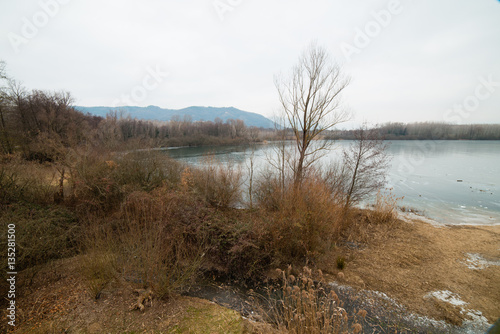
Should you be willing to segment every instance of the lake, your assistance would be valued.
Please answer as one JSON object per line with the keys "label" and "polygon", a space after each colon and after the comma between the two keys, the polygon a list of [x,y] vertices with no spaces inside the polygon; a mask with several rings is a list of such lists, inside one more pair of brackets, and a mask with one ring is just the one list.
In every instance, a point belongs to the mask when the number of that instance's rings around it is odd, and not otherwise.
{"label": "lake", "polygon": [[[438,222],[449,224],[500,224],[500,141],[394,141],[388,142],[388,153],[391,158],[391,164],[387,177],[387,186],[396,197],[404,197],[399,201],[399,205],[414,210]],[[252,151],[249,146],[230,146],[224,147],[179,148],[165,150],[169,155],[178,160],[193,165],[203,165],[206,154],[213,153],[220,162],[241,166],[243,172],[247,171]],[[255,174],[267,164],[266,156],[272,153],[272,144],[256,146],[254,156]],[[332,149],[320,162],[326,164],[339,159],[343,147],[350,145],[351,141],[337,141]]]}

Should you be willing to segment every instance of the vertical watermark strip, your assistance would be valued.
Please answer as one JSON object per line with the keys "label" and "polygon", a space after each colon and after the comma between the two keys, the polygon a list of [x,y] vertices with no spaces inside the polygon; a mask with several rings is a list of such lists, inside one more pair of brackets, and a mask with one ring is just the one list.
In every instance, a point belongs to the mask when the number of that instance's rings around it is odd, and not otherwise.
{"label": "vertical watermark strip", "polygon": [[16,267],[16,238],[15,236],[16,228],[15,224],[12,223],[8,225],[7,236],[7,280],[9,288],[8,290],[7,297],[8,304],[7,309],[7,314],[8,324],[11,326],[15,326],[16,322],[16,274],[17,276]]}

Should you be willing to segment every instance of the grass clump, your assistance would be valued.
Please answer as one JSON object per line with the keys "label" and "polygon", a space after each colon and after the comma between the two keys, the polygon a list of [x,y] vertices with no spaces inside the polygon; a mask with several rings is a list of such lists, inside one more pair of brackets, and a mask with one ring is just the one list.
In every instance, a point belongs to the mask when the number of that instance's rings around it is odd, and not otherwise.
{"label": "grass clump", "polygon": [[80,258],[80,271],[89,292],[92,297],[97,300],[106,286],[117,276],[117,258],[115,254],[102,250],[94,250],[84,255]]}
{"label": "grass clump", "polygon": [[372,210],[368,211],[367,217],[370,223],[375,224],[392,224],[398,219],[397,210],[398,206],[397,203],[400,199],[391,194],[390,190],[385,192],[379,191],[376,196],[375,203]]}
{"label": "grass clump", "polygon": [[335,292],[324,283],[322,272],[314,273],[309,267],[305,267],[295,276],[290,265],[285,271],[276,269],[280,278],[278,284],[267,288],[267,296],[253,294],[260,308],[260,313],[265,314],[266,320],[274,324],[278,329],[292,333],[340,333],[349,330],[349,320],[347,312],[342,308],[342,304]]}
{"label": "grass clump", "polygon": [[225,165],[216,162],[214,156],[208,156],[202,168],[193,171],[192,180],[194,191],[204,199],[212,206],[217,208],[224,209],[237,206],[241,202],[242,192],[241,187],[243,182],[241,170],[230,165]]}
{"label": "grass clump", "polygon": [[7,244],[7,228],[9,224],[15,224],[16,259],[16,270],[20,270],[37,265],[46,263],[52,260],[72,256],[78,253],[82,232],[78,218],[75,214],[66,208],[58,206],[39,205],[24,203],[18,203],[3,207],[0,213],[0,242],[5,245]]}
{"label": "grass clump", "polygon": [[339,256],[338,258],[337,256],[336,265],[337,269],[342,270],[345,268],[346,264],[345,258],[341,256]]}

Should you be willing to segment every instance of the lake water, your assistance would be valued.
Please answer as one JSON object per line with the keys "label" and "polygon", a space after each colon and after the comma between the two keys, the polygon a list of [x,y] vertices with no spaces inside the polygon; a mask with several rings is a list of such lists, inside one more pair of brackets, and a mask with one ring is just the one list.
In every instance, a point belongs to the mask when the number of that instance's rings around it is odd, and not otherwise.
{"label": "lake water", "polygon": [[[436,221],[448,224],[500,224],[500,141],[432,141],[396,141],[388,142],[388,153],[391,157],[391,165],[387,177],[387,188],[392,188],[392,193],[397,197],[403,197],[399,205],[416,210],[420,213]],[[167,150],[169,155],[188,164],[202,165],[207,154],[212,152],[220,162],[241,166],[243,172],[247,171],[252,150],[248,147],[240,146],[225,147],[181,148]],[[267,164],[266,155],[271,154],[273,148],[269,145],[257,145],[254,155],[254,162],[256,173]],[[329,163],[339,159],[343,147],[351,144],[351,141],[338,141],[331,152],[322,159],[322,163]]]}

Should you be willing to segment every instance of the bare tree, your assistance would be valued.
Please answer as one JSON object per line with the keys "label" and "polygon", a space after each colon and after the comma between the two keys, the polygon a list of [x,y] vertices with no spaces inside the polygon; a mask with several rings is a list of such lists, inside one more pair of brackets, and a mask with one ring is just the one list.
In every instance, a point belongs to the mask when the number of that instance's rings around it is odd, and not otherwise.
{"label": "bare tree", "polygon": [[382,188],[385,183],[385,177],[389,164],[390,160],[386,153],[386,146],[380,138],[376,129],[369,129],[364,125],[354,132],[355,140],[352,145],[343,151],[343,162],[345,170],[349,173],[345,191],[346,193],[344,208],[346,209],[353,203],[358,202],[369,194]]}
{"label": "bare tree", "polygon": [[350,81],[343,75],[340,67],[331,61],[326,50],[313,43],[301,56],[298,63],[293,69],[290,77],[285,79],[279,75],[275,79],[275,84],[277,88],[282,108],[285,115],[287,126],[293,130],[296,147],[298,155],[293,167],[295,187],[300,184],[305,172],[330,146],[331,142],[324,141],[311,145],[323,132],[348,119],[348,113],[340,107],[340,95]]}
{"label": "bare tree", "polygon": [[287,143],[287,136],[289,131],[286,127],[286,117],[282,114],[278,114],[273,117],[275,140],[274,144],[270,153],[266,154],[266,158],[271,167],[272,167],[278,171],[278,182],[280,191],[282,196],[284,195],[286,181],[290,178],[289,173],[289,167],[293,168],[293,162],[291,148]]}
{"label": "bare tree", "polygon": [[0,143],[2,147],[2,151],[7,154],[13,153],[13,145],[10,138],[11,136],[11,131],[9,131],[10,126],[7,124],[9,111],[10,107],[8,90],[8,86],[4,84],[4,80],[8,84],[11,80],[6,73],[6,65],[4,61],[0,61]]}

